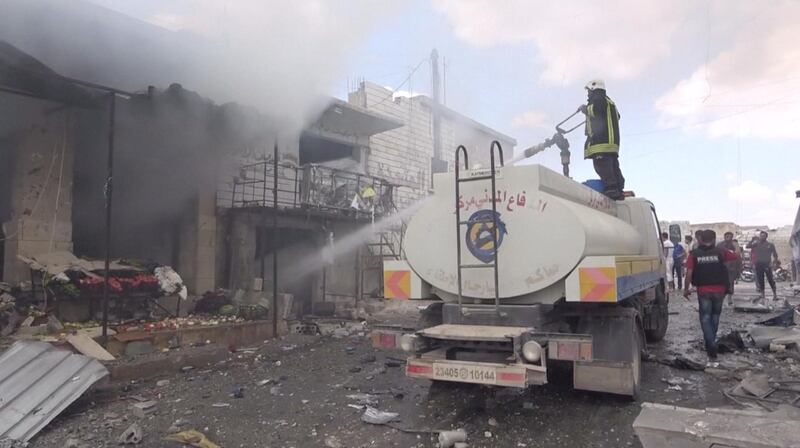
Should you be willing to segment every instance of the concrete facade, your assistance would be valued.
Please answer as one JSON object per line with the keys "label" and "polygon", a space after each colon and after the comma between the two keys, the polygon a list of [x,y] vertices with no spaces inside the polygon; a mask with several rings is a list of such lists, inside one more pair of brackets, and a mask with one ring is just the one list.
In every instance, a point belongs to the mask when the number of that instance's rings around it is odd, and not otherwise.
{"label": "concrete facade", "polygon": [[[355,92],[351,92],[348,99],[351,104],[382,114],[400,121],[404,126],[371,137],[366,164],[367,173],[388,179],[400,186],[398,193],[398,207],[403,208],[428,193],[431,186],[431,159],[434,155],[432,101],[426,96],[394,97],[392,91],[375,83],[363,82]],[[492,140],[498,140],[503,147],[506,161],[513,156],[515,140],[441,105],[441,159],[447,162],[448,170],[452,170],[456,146],[461,145],[467,147],[471,164],[487,164],[489,159],[489,148]]]}
{"label": "concrete facade", "polygon": [[57,104],[46,101],[15,98],[10,98],[3,108],[14,124],[6,121],[0,134],[5,158],[0,174],[7,182],[1,193],[5,198],[0,214],[2,223],[3,268],[1,280],[8,282],[29,281],[28,267],[18,260],[17,255],[31,256],[58,250],[72,250],[72,201],[75,119],[76,111],[69,109],[59,109]]}

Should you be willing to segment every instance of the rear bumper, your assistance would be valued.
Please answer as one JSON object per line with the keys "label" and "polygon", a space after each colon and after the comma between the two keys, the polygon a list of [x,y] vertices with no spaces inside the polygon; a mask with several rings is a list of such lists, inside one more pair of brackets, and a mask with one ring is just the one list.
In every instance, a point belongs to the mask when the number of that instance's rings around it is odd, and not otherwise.
{"label": "rear bumper", "polygon": [[407,377],[445,381],[524,388],[530,385],[542,385],[547,383],[546,367],[526,364],[506,364],[438,359],[431,359],[411,357],[407,359],[406,372]]}

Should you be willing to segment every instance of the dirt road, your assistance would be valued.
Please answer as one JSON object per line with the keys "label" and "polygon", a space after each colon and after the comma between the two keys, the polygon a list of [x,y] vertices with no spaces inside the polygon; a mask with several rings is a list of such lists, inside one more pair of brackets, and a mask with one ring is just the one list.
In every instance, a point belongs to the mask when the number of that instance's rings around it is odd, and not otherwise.
{"label": "dirt road", "polygon": [[[340,338],[293,335],[282,340],[266,342],[253,351],[233,353],[229,360],[213,366],[162,377],[169,382],[158,387],[156,380],[130,385],[125,390],[80,401],[47,427],[31,444],[37,448],[63,448],[70,438],[81,447],[117,446],[116,437],[134,421],[143,427],[145,447],[176,447],[162,438],[174,429],[196,429],[224,447],[432,447],[437,443],[435,434],[413,433],[361,422],[360,400],[347,395],[370,394],[376,408],[400,414],[395,427],[409,430],[466,429],[470,447],[605,447],[640,446],[630,426],[644,401],[695,407],[732,405],[721,393],[721,388],[734,383],[736,379],[721,379],[708,373],[674,369],[656,362],[645,362],[642,392],[638,401],[602,394],[572,391],[570,372],[555,374],[551,384],[525,392],[464,386],[432,387],[430,382],[409,380],[404,376],[402,363],[391,357],[401,355],[373,350],[364,336]],[[666,341],[649,347],[650,355],[663,359],[680,353],[704,362],[695,300],[688,302],[674,294],[671,301],[671,322]],[[788,371],[798,365],[763,352],[743,355],[722,355],[720,370],[741,371],[742,365]],[[764,315],[737,313],[726,307],[723,314],[720,334],[762,319]],[[157,412],[144,418],[135,418],[130,409],[136,398],[157,400]],[[664,379],[678,376],[689,381],[678,390],[669,390]],[[242,399],[231,396],[242,387]]]}

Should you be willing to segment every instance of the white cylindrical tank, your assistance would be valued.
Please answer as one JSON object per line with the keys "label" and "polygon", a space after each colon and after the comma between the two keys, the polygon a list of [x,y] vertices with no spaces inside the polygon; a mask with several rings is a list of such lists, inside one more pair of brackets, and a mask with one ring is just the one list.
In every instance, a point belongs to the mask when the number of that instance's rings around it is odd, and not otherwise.
{"label": "white cylindrical tank", "polygon": [[[626,222],[616,217],[616,203],[591,189],[539,165],[505,167],[499,171],[496,183],[497,187],[499,296],[520,303],[519,298],[541,290],[563,280],[586,255],[639,255],[642,251],[642,241],[638,231]],[[436,174],[434,181],[434,195],[411,217],[404,239],[404,248],[410,266],[423,279],[439,290],[457,295],[457,264],[456,243],[461,246],[463,264],[487,266],[493,259],[492,223],[474,222],[492,218],[491,188],[489,179],[461,183],[459,205],[462,221],[474,221],[461,227],[456,237],[454,173]],[[494,298],[493,268],[464,268],[462,272],[463,297],[489,299]],[[486,174],[486,170],[462,171],[461,178]]]}

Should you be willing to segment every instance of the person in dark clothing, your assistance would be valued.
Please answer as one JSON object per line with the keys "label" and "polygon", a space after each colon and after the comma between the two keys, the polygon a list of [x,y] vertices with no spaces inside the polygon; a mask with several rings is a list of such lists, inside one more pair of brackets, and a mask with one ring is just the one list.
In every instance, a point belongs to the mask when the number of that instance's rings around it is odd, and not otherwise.
{"label": "person in dark clothing", "polygon": [[726,268],[728,269],[729,279],[729,290],[727,296],[728,305],[733,305],[733,301],[732,297],[734,292],[734,285],[740,274],[742,266],[741,255],[741,249],[738,244],[734,239],[734,236],[732,232],[726,232],[724,235],[724,240],[717,245],[717,247],[735,252],[741,257],[734,261],[726,262]]}
{"label": "person in dark clothing", "polygon": [[584,152],[585,159],[592,159],[595,171],[603,182],[605,195],[612,199],[619,200],[624,199],[623,191],[625,180],[621,172],[618,158],[620,145],[619,124],[620,116],[615,104],[606,94],[605,86],[603,80],[593,80],[586,84],[588,95],[587,104],[581,106],[580,110],[586,115],[585,133],[587,138],[585,143]]}
{"label": "person in dark clothing", "polygon": [[716,233],[711,230],[704,230],[701,234],[699,246],[692,251],[687,261],[687,280],[683,295],[688,301],[691,293],[689,283],[697,287],[700,323],[703,333],[705,346],[709,359],[716,359],[717,353],[716,336],[719,324],[719,320],[725,296],[728,290],[729,282],[728,271],[724,263],[738,259],[737,253],[715,246]]}
{"label": "person in dark clothing", "polygon": [[687,246],[683,243],[679,243],[674,247],[673,254],[673,262],[672,266],[673,276],[676,282],[678,290],[683,289],[684,262],[688,254],[686,250]]}
{"label": "person in dark clothing", "polygon": [[778,300],[776,285],[773,275],[771,261],[774,260],[778,264],[778,256],[775,247],[771,242],[767,241],[768,235],[766,231],[761,231],[757,240],[754,238],[746,247],[751,250],[751,257],[754,261],[757,288],[760,292],[761,300],[765,301],[765,275],[773,293],[773,300]]}

